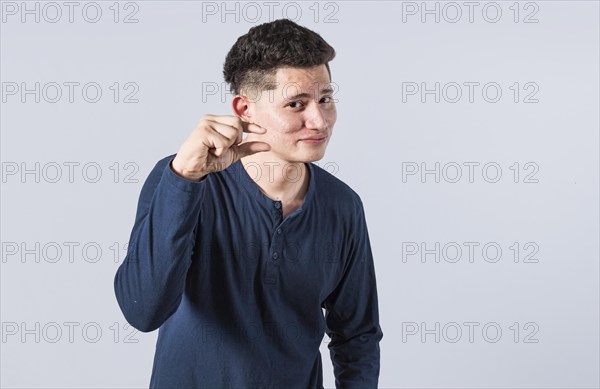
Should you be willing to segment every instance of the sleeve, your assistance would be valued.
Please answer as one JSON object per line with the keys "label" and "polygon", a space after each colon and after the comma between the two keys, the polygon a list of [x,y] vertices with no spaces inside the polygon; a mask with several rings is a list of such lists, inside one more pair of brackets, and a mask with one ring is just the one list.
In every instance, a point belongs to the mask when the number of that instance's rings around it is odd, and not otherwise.
{"label": "sleeve", "polygon": [[343,275],[335,289],[324,302],[326,327],[326,333],[331,339],[328,346],[334,369],[336,388],[377,388],[380,368],[380,352],[379,343],[383,336],[379,323],[378,302],[375,273],[369,237],[362,202],[359,200],[352,230],[355,231],[350,241],[348,256]]}
{"label": "sleeve", "polygon": [[117,270],[114,280],[114,290],[120,308],[128,322],[137,329],[144,332],[150,332],[160,327],[177,309],[182,298],[187,271],[190,265],[202,200],[206,189],[206,177],[196,182],[184,179],[173,171],[171,165],[174,154],[159,161],[149,175],[142,188],[139,198],[135,222],[131,233],[126,257]]}

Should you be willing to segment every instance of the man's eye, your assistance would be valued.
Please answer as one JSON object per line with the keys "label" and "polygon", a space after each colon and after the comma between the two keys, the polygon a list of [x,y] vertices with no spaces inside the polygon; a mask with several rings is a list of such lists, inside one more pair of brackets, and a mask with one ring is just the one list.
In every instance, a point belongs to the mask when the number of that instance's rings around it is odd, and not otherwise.
{"label": "man's eye", "polygon": [[292,108],[301,108],[303,106],[302,102],[298,101],[293,101],[289,103],[288,102],[288,106],[290,106]]}
{"label": "man's eye", "polygon": [[329,103],[333,102],[332,97],[330,96],[326,96],[322,98],[320,102],[325,103]]}

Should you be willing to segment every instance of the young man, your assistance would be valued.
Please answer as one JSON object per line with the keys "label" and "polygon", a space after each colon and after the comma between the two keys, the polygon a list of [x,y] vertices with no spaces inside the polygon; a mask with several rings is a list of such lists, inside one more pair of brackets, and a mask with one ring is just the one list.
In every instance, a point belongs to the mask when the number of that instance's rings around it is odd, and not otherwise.
{"label": "young man", "polygon": [[379,343],[383,335],[379,323],[375,273],[366,222],[361,199],[350,187],[312,162],[323,158],[336,118],[328,63],[336,56],[333,48],[314,32],[285,19],[253,27],[233,45],[224,65],[225,80],[231,84],[234,116],[205,116],[176,153],[159,161],[142,188],[127,257],[114,276],[117,301],[129,324],[146,333],[160,327],[150,388],[322,388],[322,364],[319,350],[325,331],[331,339],[329,346],[338,388],[377,388],[380,361]]}

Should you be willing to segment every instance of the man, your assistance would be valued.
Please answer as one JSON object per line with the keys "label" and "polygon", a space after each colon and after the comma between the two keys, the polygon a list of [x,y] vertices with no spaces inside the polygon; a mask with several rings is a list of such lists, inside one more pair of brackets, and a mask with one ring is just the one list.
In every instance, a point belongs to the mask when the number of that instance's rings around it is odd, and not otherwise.
{"label": "man", "polygon": [[150,388],[322,388],[322,364],[319,350],[325,331],[331,339],[329,346],[338,388],[377,388],[379,369],[379,343],[383,335],[379,323],[376,284],[372,253],[361,199],[349,186],[312,162],[322,159],[336,120],[328,62],[336,56],[333,48],[314,32],[285,19],[253,27],[233,45],[226,59],[223,72],[235,95],[232,104],[235,116],[205,116],[176,153],[159,161],[142,188],[127,257],[114,276],[117,301],[130,325],[146,333],[160,327]]}

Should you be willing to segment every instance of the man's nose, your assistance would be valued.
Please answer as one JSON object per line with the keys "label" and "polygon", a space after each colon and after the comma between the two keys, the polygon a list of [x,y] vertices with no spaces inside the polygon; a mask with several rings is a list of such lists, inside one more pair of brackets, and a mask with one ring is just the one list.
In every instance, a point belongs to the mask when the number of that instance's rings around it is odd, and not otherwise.
{"label": "man's nose", "polygon": [[306,111],[305,111],[307,115],[306,120],[306,126],[311,129],[321,130],[325,129],[327,125],[327,121],[324,114],[321,109],[318,103],[316,104],[311,104]]}

